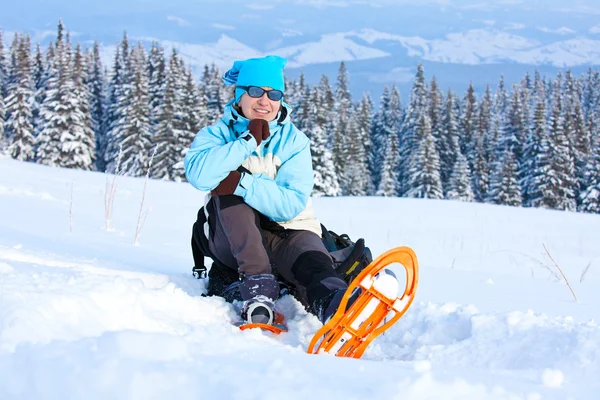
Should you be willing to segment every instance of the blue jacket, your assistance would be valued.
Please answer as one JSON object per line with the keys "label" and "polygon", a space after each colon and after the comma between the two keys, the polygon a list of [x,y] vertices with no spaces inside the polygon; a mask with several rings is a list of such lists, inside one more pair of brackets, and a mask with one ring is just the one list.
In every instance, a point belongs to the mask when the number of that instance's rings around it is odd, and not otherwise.
{"label": "blue jacket", "polygon": [[291,123],[289,116],[292,109],[285,103],[277,119],[269,122],[270,136],[257,147],[256,141],[247,128],[249,120],[239,114],[233,107],[231,102],[226,105],[223,116],[216,124],[201,129],[185,156],[184,163],[187,180],[200,191],[209,191],[215,188],[229,173],[242,165],[250,170],[251,174],[243,173],[234,194],[242,197],[247,204],[276,222],[283,222],[292,220],[306,208],[313,186],[314,180],[309,138]]}

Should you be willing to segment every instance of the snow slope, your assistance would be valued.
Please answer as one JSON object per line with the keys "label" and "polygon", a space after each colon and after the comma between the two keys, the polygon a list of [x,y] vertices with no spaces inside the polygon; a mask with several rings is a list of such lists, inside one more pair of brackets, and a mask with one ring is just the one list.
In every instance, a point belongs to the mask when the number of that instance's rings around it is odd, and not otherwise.
{"label": "snow slope", "polygon": [[[190,275],[189,232],[203,194],[184,183],[149,181],[143,211],[148,213],[136,245],[133,240],[145,180],[118,176],[111,230],[105,230],[104,193],[107,178],[104,174],[51,168],[0,158],[0,399],[165,399],[281,399],[325,398],[330,399],[596,399],[600,397],[600,329],[596,323],[600,318],[600,247],[600,216],[441,201],[375,198],[317,198],[314,205],[320,217],[330,229],[363,237],[376,255],[395,245],[410,245],[419,257],[421,272],[416,301],[402,320],[372,344],[361,360],[341,359],[326,355],[307,355],[304,350],[320,323],[290,298],[282,298],[278,304],[289,319],[290,332],[275,338],[256,331],[241,332],[230,324],[233,308],[220,299],[200,297],[205,285]],[[578,297],[577,303],[566,285],[555,277],[556,268],[543,249],[544,244],[565,273]]]}

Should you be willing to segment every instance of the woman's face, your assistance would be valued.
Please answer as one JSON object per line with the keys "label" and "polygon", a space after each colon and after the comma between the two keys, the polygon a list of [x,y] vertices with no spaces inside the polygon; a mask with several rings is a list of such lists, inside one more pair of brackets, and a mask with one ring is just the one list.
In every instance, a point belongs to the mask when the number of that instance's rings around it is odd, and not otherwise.
{"label": "woman's face", "polygon": [[[273,101],[269,99],[266,92],[259,98],[254,98],[249,96],[248,93],[244,93],[239,100],[239,105],[245,117],[250,120],[255,119],[262,119],[267,121],[271,121],[275,119],[281,107],[281,100]],[[270,87],[265,87],[267,86],[261,88],[268,90],[273,89]]]}

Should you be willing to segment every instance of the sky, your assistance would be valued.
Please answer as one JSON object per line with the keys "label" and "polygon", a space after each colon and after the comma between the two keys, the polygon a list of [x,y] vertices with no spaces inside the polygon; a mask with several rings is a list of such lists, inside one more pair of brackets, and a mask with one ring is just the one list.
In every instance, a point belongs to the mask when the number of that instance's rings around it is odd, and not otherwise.
{"label": "sky", "polygon": [[428,1],[357,0],[265,1],[224,1],[208,0],[193,2],[177,0],[167,3],[155,0],[107,0],[76,8],[74,0],[48,1],[35,0],[25,3],[13,2],[4,6],[0,19],[0,26],[9,38],[14,31],[29,31],[36,41],[47,42],[54,37],[58,18],[62,19],[74,39],[90,46],[95,39],[101,43],[106,62],[110,64],[115,45],[126,31],[131,41],[141,40],[148,46],[154,39],[169,48],[178,48],[199,77],[205,64],[214,62],[223,70],[235,60],[268,54],[286,55],[289,59],[288,75],[296,79],[303,71],[309,83],[315,84],[324,73],[334,80],[340,61],[345,61],[350,74],[350,86],[358,99],[367,90],[377,99],[385,85],[397,84],[406,100],[418,62],[424,62],[427,76],[435,75],[442,88],[463,92],[472,81],[477,92],[482,93],[486,84],[496,85],[501,74],[509,87],[537,69],[545,76],[552,77],[561,69],[572,68],[575,75],[600,64],[600,6],[592,1],[541,1],[499,0],[487,2],[438,0]]}
{"label": "sky", "polygon": [[[206,283],[192,278],[189,234],[204,195],[186,183],[149,181],[144,193],[145,179],[47,167],[0,157],[0,386],[0,399],[44,399],[146,399],[150,398],[297,399],[315,398],[342,399],[597,399],[600,391],[597,378],[600,371],[600,248],[600,215],[434,200],[368,197],[364,198],[314,198],[315,213],[328,228],[356,239],[363,237],[375,256],[395,246],[409,246],[417,253],[420,275],[415,301],[404,317],[370,345],[361,360],[306,354],[307,345],[321,324],[290,297],[281,298],[276,305],[286,316],[290,332],[275,337],[255,330],[242,332],[232,324],[237,319],[236,308],[218,298],[201,297]],[[117,188],[107,230],[104,193],[107,185]],[[401,265],[392,265],[397,277],[403,277]],[[556,265],[560,266],[573,290],[566,285]],[[135,241],[139,215],[143,223]]]}

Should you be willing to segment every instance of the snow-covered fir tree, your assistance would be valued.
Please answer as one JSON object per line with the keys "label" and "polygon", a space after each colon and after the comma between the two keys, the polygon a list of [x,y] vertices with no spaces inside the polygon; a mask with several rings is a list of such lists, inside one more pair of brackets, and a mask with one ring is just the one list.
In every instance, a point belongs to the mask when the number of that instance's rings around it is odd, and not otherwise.
{"label": "snow-covered fir tree", "polygon": [[66,61],[63,55],[64,42],[62,36],[63,26],[59,20],[58,29],[58,33],[56,41],[48,47],[46,55],[46,70],[44,75],[43,96],[43,101],[40,108],[40,116],[38,129],[38,133],[36,137],[36,162],[48,165],[59,165],[60,150],[61,142],[60,137],[61,131],[56,126],[56,112],[61,112],[61,101],[59,89],[60,83],[66,81],[67,71]]}
{"label": "snow-covered fir tree", "polygon": [[14,70],[11,72],[11,76],[14,81],[8,88],[8,94],[6,98],[6,121],[4,127],[4,131],[9,143],[8,152],[14,159],[25,161],[29,161],[34,159],[34,146],[35,140],[32,121],[32,116],[31,105],[33,94],[31,76],[31,59],[30,40],[28,34],[24,37],[18,37],[16,48],[12,50],[16,61],[13,65]]}
{"label": "snow-covered fir tree", "polygon": [[379,107],[377,111],[373,116],[371,126],[369,131],[370,135],[371,148],[367,156],[368,160],[368,167],[370,178],[370,195],[375,195],[380,185],[382,168],[385,157],[387,142],[387,133],[384,128],[385,121],[385,117],[390,106],[390,93],[389,88],[385,86],[379,103]]}
{"label": "snow-covered fir tree", "polygon": [[353,125],[354,132],[350,132],[350,120],[353,107],[351,94],[349,90],[349,82],[348,73],[344,63],[342,61],[338,71],[335,95],[334,108],[336,120],[335,127],[333,134],[333,148],[334,162],[336,169],[336,174],[341,178],[340,182],[343,196],[350,190],[346,185],[350,183],[345,179],[347,165],[347,161],[351,156],[349,147],[353,145],[355,151],[357,146],[351,143],[350,133],[354,134],[354,139],[358,139],[358,124]]}
{"label": "snow-covered fir tree", "polygon": [[4,99],[6,95],[6,84],[8,77],[7,63],[2,31],[0,28],[0,154],[7,145],[4,134],[5,112],[5,106]]}
{"label": "snow-covered fir tree", "polygon": [[455,109],[456,97],[452,91],[448,90],[445,101],[442,124],[442,130],[440,134],[440,143],[438,144],[440,160],[440,177],[442,181],[442,185],[446,191],[449,186],[450,178],[455,168],[457,154],[460,152],[458,118]]}
{"label": "snow-covered fir tree", "polygon": [[344,169],[342,173],[342,178],[344,189],[343,194],[349,196],[366,196],[369,185],[369,180],[367,162],[367,151],[364,138],[365,133],[358,120],[359,113],[355,112],[350,118],[347,124],[347,148],[345,152],[346,156]]}
{"label": "snow-covered fir tree", "polygon": [[0,29],[0,97],[4,98],[7,93],[8,69],[8,63],[5,46],[4,42],[2,29]]}
{"label": "snow-covered fir tree", "polygon": [[184,85],[182,80],[184,73],[183,64],[176,50],[174,48],[168,64],[165,91],[165,101],[159,115],[159,122],[155,136],[158,143],[159,143],[150,173],[151,178],[173,180],[178,174],[176,171],[176,166],[182,159],[184,150],[181,145],[182,125],[183,110],[182,103],[182,89]]}
{"label": "snow-covered fir tree", "polygon": [[[206,97],[207,117],[207,124],[210,125],[214,124],[217,120],[221,118],[226,102],[224,102],[224,92],[230,89],[225,88],[222,82],[221,75],[216,65],[212,64],[210,68],[206,65],[202,80],[202,95]],[[227,97],[231,97],[230,93]]]}
{"label": "snow-covered fir tree", "polygon": [[99,43],[95,41],[91,52],[88,56],[88,69],[87,84],[89,96],[88,101],[89,105],[92,128],[96,142],[95,144],[96,152],[96,169],[100,171],[105,171],[105,163],[104,154],[106,147],[106,142],[105,133],[103,129],[103,125],[106,102],[106,79],[104,69],[100,55]]}
{"label": "snow-covered fir tree", "polygon": [[565,74],[565,83],[563,93],[565,133],[569,139],[571,152],[575,163],[575,170],[574,172],[576,180],[575,193],[576,199],[580,199],[580,193],[586,190],[586,176],[587,167],[591,153],[591,136],[585,120],[584,113],[580,98],[582,91],[578,80],[574,78],[568,69]]}
{"label": "snow-covered fir tree", "polygon": [[400,137],[400,155],[398,163],[398,169],[399,173],[398,180],[398,191],[401,195],[406,196],[409,190],[409,179],[408,172],[410,168],[410,162],[413,153],[417,148],[420,143],[419,132],[424,132],[419,125],[427,111],[427,89],[425,79],[423,66],[419,62],[411,91],[409,103],[403,118]]}
{"label": "snow-covered fir tree", "polygon": [[586,180],[585,185],[586,189],[580,194],[580,204],[577,211],[600,214],[600,137],[595,137],[595,138],[592,144],[593,145],[590,159],[586,169],[585,176]]}
{"label": "snow-covered fir tree", "polygon": [[382,109],[383,112],[380,127],[385,141],[382,150],[382,158],[383,162],[380,167],[380,179],[376,194],[382,196],[392,197],[398,195],[398,187],[399,165],[399,134],[401,126],[401,118],[402,120],[400,97],[399,92],[396,86],[391,87],[389,102],[386,107]]}
{"label": "snow-covered fir tree", "polygon": [[488,202],[496,204],[514,206],[521,206],[522,202],[521,187],[518,176],[518,167],[516,158],[513,148],[506,147],[503,154],[495,165],[495,169],[492,174],[490,182],[490,188],[488,194]]}
{"label": "snow-covered fir tree", "polygon": [[575,193],[576,188],[575,167],[570,145],[564,129],[564,112],[562,104],[562,77],[560,71],[554,83],[552,106],[549,125],[549,137],[548,152],[541,156],[542,163],[549,166],[546,173],[539,185],[544,197],[542,203],[544,207],[563,210],[575,210],[576,206]]}
{"label": "snow-covered fir tree", "polygon": [[444,119],[444,100],[438,84],[436,78],[432,77],[429,87],[429,95],[427,107],[428,109],[428,115],[431,122],[432,135],[434,136],[439,155],[443,150],[442,138],[444,135],[444,127],[443,123]]}
{"label": "snow-covered fir tree", "polygon": [[453,200],[457,200],[466,202],[470,202],[474,201],[474,194],[471,185],[471,172],[466,158],[459,149],[457,154],[455,163],[449,182],[446,198]]}
{"label": "snow-covered fir tree", "polygon": [[182,99],[181,127],[178,146],[182,151],[180,161],[175,164],[174,169],[174,175],[173,179],[177,181],[181,181],[185,180],[185,172],[183,162],[183,158],[191,145],[196,134],[206,123],[206,104],[201,102],[205,99],[200,96],[198,88],[193,78],[191,69],[188,69],[184,75],[185,81],[182,90]]}
{"label": "snow-covered fir tree", "polygon": [[431,124],[427,115],[422,115],[417,136],[419,140],[417,150],[412,153],[408,173],[408,184],[406,193],[406,197],[439,199],[443,198],[443,191],[440,174],[440,163],[439,156],[435,140],[431,131]]}
{"label": "snow-covered fir tree", "polygon": [[66,115],[68,123],[67,130],[63,131],[61,138],[62,150],[62,156],[60,166],[70,168],[89,170],[95,169],[95,138],[93,130],[90,110],[89,105],[89,93],[87,85],[87,67],[86,60],[82,52],[79,44],[77,44],[72,64],[69,67],[71,76],[67,79],[72,82],[67,85],[72,88],[72,93],[66,93],[66,103],[71,106],[70,113]]}
{"label": "snow-covered fir tree", "polygon": [[127,88],[121,120],[118,121],[119,131],[118,144],[122,152],[121,156],[128,175],[133,176],[144,176],[147,172],[147,168],[149,164],[150,140],[150,119],[148,96],[148,81],[146,65],[146,54],[141,44],[131,51],[129,59],[131,81]]}
{"label": "snow-covered fir tree", "polygon": [[319,91],[318,87],[313,87],[311,95],[311,101],[307,103],[307,107],[310,118],[306,119],[304,126],[304,133],[311,139],[311,149],[314,178],[313,196],[338,196],[341,191],[335,169],[333,158],[329,145],[327,135],[320,122],[325,120],[324,114],[328,112],[321,102],[322,97]]}
{"label": "snow-covered fir tree", "polygon": [[474,87],[471,82],[462,101],[461,110],[461,114],[459,118],[459,128],[461,133],[460,140],[461,151],[467,158],[471,167],[473,167],[475,155],[475,151],[476,133],[478,129],[477,124],[477,113],[478,105]]}
{"label": "snow-covered fir tree", "polygon": [[321,96],[320,104],[323,109],[323,111],[319,117],[320,118],[318,122],[320,126],[324,129],[327,136],[328,146],[333,153],[337,120],[335,112],[335,97],[327,75],[323,74],[318,85],[319,92]]}
{"label": "snow-covered fir tree", "polygon": [[122,171],[121,166],[117,166],[117,161],[122,159],[119,155],[121,148],[121,128],[120,123],[124,120],[125,110],[127,106],[128,93],[130,92],[131,80],[129,58],[129,45],[127,36],[125,33],[123,39],[115,51],[113,62],[112,74],[108,88],[107,105],[105,109],[103,127],[105,142],[105,148],[98,149],[99,155],[104,150],[105,171],[109,173],[115,173],[118,169]]}
{"label": "snow-covered fir tree", "polygon": [[40,116],[41,108],[45,95],[45,76],[46,68],[45,59],[42,53],[40,45],[37,43],[35,53],[32,64],[32,88],[34,95],[31,106],[32,110],[32,121],[34,129],[34,136],[40,130],[42,121]]}
{"label": "snow-covered fir tree", "polygon": [[369,160],[369,156],[372,151],[371,133],[372,121],[372,115],[373,103],[368,93],[364,93],[363,96],[356,112],[356,121],[358,125],[359,135],[359,139],[364,145],[364,160],[365,158],[364,170],[361,172],[367,181],[366,186],[366,194],[374,193],[374,189],[372,185],[372,180],[370,175]]}
{"label": "snow-covered fir tree", "polygon": [[487,85],[478,107],[477,115],[473,140],[474,140],[472,174],[472,184],[473,192],[476,201],[482,201],[487,197],[487,193],[489,186],[490,164],[490,156],[488,152],[489,146],[491,123],[492,101],[491,88]]}
{"label": "snow-covered fir tree", "polygon": [[156,42],[152,42],[148,59],[147,73],[148,77],[150,117],[151,135],[154,136],[156,131],[159,120],[158,117],[164,102],[166,79],[166,65],[164,53],[164,49]]}
{"label": "snow-covered fir tree", "polygon": [[4,132],[5,118],[5,110],[4,97],[0,95],[0,154],[2,154],[7,146],[7,142],[5,138]]}
{"label": "snow-covered fir tree", "polygon": [[543,87],[539,87],[539,81],[536,86],[538,89],[534,91],[536,98],[533,127],[530,131],[524,149],[523,165],[521,166],[523,179],[523,205],[533,207],[544,207],[544,195],[541,190],[543,186],[541,184],[546,177],[549,164],[543,162],[549,160],[543,156],[549,152],[546,103]]}
{"label": "snow-covered fir tree", "polygon": [[286,84],[285,97],[284,101],[291,106],[293,110],[291,116],[292,121],[297,121],[297,116],[303,112],[302,105],[303,100],[306,94],[306,90],[309,89],[307,83],[306,85],[305,76],[302,71],[298,79],[299,80],[293,80]]}

